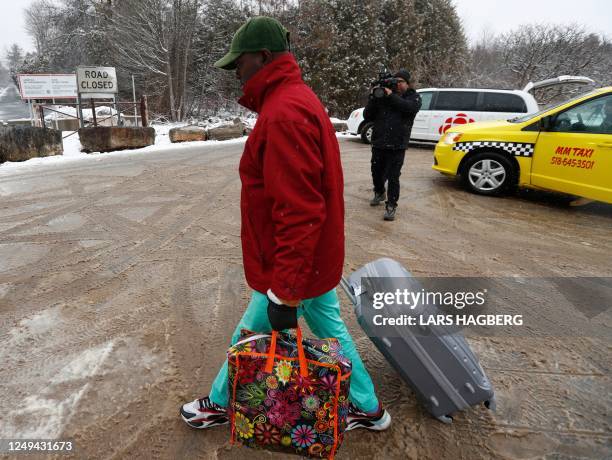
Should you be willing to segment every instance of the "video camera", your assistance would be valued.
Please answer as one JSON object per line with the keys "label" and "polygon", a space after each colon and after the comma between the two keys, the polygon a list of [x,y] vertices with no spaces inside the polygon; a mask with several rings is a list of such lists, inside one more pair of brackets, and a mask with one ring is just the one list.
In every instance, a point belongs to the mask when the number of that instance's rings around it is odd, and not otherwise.
{"label": "video camera", "polygon": [[371,86],[373,89],[372,93],[375,98],[383,98],[385,94],[384,88],[388,88],[393,91],[397,90],[398,83],[398,79],[393,76],[385,67],[379,73],[378,79],[372,82]]}

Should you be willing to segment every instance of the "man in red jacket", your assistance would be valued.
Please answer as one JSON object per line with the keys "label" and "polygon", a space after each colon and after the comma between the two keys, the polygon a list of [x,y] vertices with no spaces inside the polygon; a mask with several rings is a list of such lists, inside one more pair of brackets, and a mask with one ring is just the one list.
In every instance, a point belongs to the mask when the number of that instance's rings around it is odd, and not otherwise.
{"label": "man in red jacket", "polygon": [[[303,315],[313,333],[320,337],[337,337],[344,353],[352,362],[350,394],[351,403],[347,429],[362,428],[381,431],[390,425],[391,417],[377,399],[371,379],[340,316],[340,308],[335,288],[340,281],[344,258],[344,221],[343,176],[339,148],[334,129],[321,103],[311,89],[303,82],[297,62],[289,51],[289,34],[279,22],[269,17],[256,17],[251,19],[235,33],[229,53],[214,65],[227,70],[234,69],[243,86],[243,94],[240,104],[259,114],[257,122],[246,143],[239,167],[241,182],[241,234],[244,268],[247,282],[254,291],[250,302],[232,337],[232,344],[237,341],[241,328],[263,332],[296,328],[299,315]],[[209,395],[182,406],[180,412],[186,423],[195,428],[205,428],[228,423],[226,408],[228,403],[227,360],[216,377]]]}

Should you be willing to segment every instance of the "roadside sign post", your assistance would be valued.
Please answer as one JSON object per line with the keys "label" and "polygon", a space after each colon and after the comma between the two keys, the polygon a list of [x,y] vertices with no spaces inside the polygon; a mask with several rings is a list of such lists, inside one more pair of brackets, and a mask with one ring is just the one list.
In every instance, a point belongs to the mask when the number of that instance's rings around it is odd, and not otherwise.
{"label": "roadside sign post", "polygon": [[93,119],[94,127],[97,127],[97,119],[95,109],[95,104],[94,99],[90,99],[91,104],[92,114]]}
{"label": "roadside sign post", "polygon": [[46,126],[44,116],[44,109],[42,105],[38,105],[37,108],[39,113],[41,126],[42,128],[46,128]]}
{"label": "roadside sign post", "polygon": [[34,117],[32,104],[32,100],[30,99],[28,99],[28,105],[30,117],[31,126],[34,126]]}
{"label": "roadside sign post", "polygon": [[134,119],[135,121],[137,116],[136,105],[136,96],[135,85],[134,74],[131,75],[132,85],[133,100],[134,106]]}
{"label": "roadside sign post", "polygon": [[[55,129],[58,129],[58,125],[57,116],[56,117],[55,115],[54,120]],[[55,98],[53,98],[52,101],[53,106],[55,106],[56,105]]]}
{"label": "roadside sign post", "polygon": [[84,128],[84,122],[82,106],[82,100],[80,95],[79,93],[77,100],[77,106],[78,114],[79,126],[80,128]]}
{"label": "roadside sign post", "polygon": [[76,78],[75,74],[18,74],[17,77],[20,96],[22,100],[28,101],[31,123],[34,127],[36,123],[36,115],[33,101],[38,99],[51,100],[55,105],[55,99],[78,99],[77,91]]}
{"label": "roadside sign post", "polygon": [[22,100],[43,99],[77,99],[77,90],[75,74],[17,74],[20,95]]}
{"label": "roadside sign post", "polygon": [[[116,72],[115,67],[79,66],[76,70],[78,92],[79,102],[82,103],[84,99],[89,99],[91,104],[92,114],[94,121],[94,126],[98,124],[95,112],[95,99],[101,99],[112,100],[111,105],[111,115],[110,113],[111,127],[113,118],[112,110],[113,106],[117,113],[117,121],[119,125],[121,121],[119,107],[116,98],[118,91]],[[82,109],[81,111],[81,121],[82,119]],[[82,128],[84,123],[82,120]]]}
{"label": "roadside sign post", "polygon": [[[121,104],[131,105],[134,109],[134,122],[137,123],[138,106],[135,87],[135,76],[132,74],[132,102],[121,102],[117,99],[118,87],[115,67],[78,66],[75,74],[18,74],[19,91],[22,100],[28,103],[31,125],[36,126],[40,121],[44,126],[44,115],[46,110],[79,119],[78,126],[83,129],[86,125],[83,104],[87,108],[91,107],[94,124],[105,124],[106,120],[110,119],[110,126],[114,125],[113,120],[115,116],[119,127],[125,123],[120,110]],[[111,108],[111,112],[108,117],[100,118],[96,112],[96,100],[104,100]],[[57,103],[67,105],[75,108],[77,115],[61,112],[55,107]],[[140,105],[144,113],[141,118],[146,127],[148,123],[146,96]],[[62,129],[66,124],[57,119],[57,114],[52,124],[57,129]],[[63,102],[66,99],[75,99],[74,103]],[[46,108],[45,104],[54,104]]]}
{"label": "roadside sign post", "polygon": [[147,97],[143,94],[141,97],[141,123],[143,127],[148,127],[148,108]]}

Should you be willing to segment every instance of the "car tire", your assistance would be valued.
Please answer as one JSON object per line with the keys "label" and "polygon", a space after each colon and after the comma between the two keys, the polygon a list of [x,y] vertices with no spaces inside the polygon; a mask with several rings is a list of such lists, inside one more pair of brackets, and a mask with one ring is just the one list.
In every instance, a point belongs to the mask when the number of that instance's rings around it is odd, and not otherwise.
{"label": "car tire", "polygon": [[371,141],[374,123],[367,123],[363,125],[361,132],[361,137],[362,141],[366,144],[371,144]]}
{"label": "car tire", "polygon": [[500,195],[508,191],[516,182],[517,171],[511,160],[506,156],[497,152],[481,152],[474,155],[467,160],[462,168],[461,179],[464,186],[470,191],[477,194],[491,196],[495,196]]}

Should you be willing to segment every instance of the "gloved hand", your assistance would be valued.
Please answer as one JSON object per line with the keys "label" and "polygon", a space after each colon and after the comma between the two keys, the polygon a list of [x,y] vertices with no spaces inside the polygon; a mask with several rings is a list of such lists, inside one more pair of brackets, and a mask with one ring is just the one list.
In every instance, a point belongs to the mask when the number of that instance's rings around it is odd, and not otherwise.
{"label": "gloved hand", "polygon": [[268,295],[268,302],[267,313],[272,329],[276,331],[283,331],[281,330],[296,328],[298,324],[297,311],[297,307],[290,306],[282,304],[278,304],[271,300]]}

